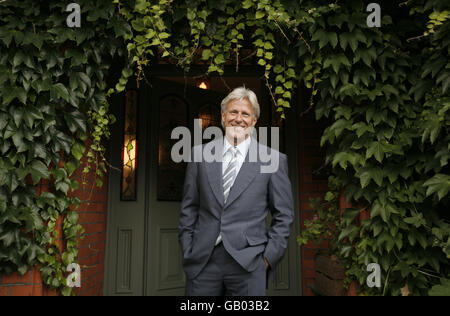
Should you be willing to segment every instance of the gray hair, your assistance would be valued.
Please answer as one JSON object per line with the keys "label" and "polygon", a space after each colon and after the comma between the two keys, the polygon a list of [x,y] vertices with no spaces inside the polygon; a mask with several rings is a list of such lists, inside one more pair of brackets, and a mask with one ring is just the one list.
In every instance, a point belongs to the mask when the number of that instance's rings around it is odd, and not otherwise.
{"label": "gray hair", "polygon": [[233,100],[238,100],[247,99],[251,104],[253,108],[254,116],[258,119],[259,119],[260,113],[260,107],[257,98],[256,94],[251,90],[244,87],[240,87],[236,88],[231,92],[222,100],[221,105],[221,111],[223,114],[226,110],[226,107],[229,102]]}

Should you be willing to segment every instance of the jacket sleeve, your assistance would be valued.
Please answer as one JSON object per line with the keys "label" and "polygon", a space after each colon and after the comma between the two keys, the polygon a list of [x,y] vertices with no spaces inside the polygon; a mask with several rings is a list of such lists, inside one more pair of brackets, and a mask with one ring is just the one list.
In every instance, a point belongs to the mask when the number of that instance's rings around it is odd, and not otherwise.
{"label": "jacket sleeve", "polygon": [[268,242],[264,252],[264,256],[267,260],[271,269],[275,269],[276,266],[283,257],[287,247],[292,225],[294,218],[293,201],[291,183],[288,174],[287,156],[280,153],[280,161],[278,170],[272,174],[269,183],[269,205],[272,216],[271,226],[268,232]]}
{"label": "jacket sleeve", "polygon": [[[189,251],[192,245],[193,232],[198,217],[199,203],[198,176],[198,162],[190,161],[187,166],[184,183],[179,224],[179,239],[182,251],[184,256]],[[191,152],[191,157],[193,157],[193,152]]]}

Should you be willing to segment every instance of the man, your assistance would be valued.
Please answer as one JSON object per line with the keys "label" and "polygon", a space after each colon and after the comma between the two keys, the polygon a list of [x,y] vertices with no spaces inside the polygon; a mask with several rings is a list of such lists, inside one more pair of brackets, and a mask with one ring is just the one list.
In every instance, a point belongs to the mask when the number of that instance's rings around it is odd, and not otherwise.
{"label": "man", "polygon": [[[186,286],[186,295],[205,296],[237,295],[242,296],[261,296],[265,295],[267,273],[272,274],[285,252],[294,216],[291,184],[288,177],[287,156],[257,142],[251,135],[260,113],[259,105],[255,93],[243,86],[233,90],[221,103],[222,125],[226,131],[225,137],[214,140],[216,148],[222,159],[210,162],[189,162],[187,167],[180,215],[179,238],[183,254],[183,266],[187,277]],[[261,172],[264,163],[259,159],[250,159],[254,153],[269,152],[270,156],[279,159],[278,168],[272,172]],[[272,217],[271,229],[266,229],[266,219],[270,210]],[[196,150],[202,150],[203,145],[193,147],[191,158]]]}

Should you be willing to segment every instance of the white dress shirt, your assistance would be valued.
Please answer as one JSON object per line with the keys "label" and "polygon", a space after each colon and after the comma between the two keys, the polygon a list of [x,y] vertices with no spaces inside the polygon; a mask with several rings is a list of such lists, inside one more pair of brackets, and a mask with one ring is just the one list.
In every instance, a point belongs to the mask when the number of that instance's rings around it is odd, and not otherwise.
{"label": "white dress shirt", "polygon": [[[250,145],[251,137],[247,137],[247,138],[236,146],[237,152],[237,159],[236,174],[238,174],[241,167],[244,161],[248,151]],[[233,145],[229,143],[228,139],[224,136],[223,157],[222,170],[222,174],[224,173],[228,166],[232,158],[232,152],[229,150]],[[233,184],[236,178],[236,176],[233,180]]]}
{"label": "white dress shirt", "polygon": [[[231,185],[231,189],[236,179],[240,169],[241,168],[247,154],[251,140],[250,136],[236,146],[237,152],[236,157],[237,161],[236,170],[236,174]],[[232,159],[232,153],[229,149],[234,145],[230,144],[230,143],[226,137],[224,137],[222,168],[222,174],[224,173]],[[222,238],[220,233],[215,244],[216,245],[220,244]]]}

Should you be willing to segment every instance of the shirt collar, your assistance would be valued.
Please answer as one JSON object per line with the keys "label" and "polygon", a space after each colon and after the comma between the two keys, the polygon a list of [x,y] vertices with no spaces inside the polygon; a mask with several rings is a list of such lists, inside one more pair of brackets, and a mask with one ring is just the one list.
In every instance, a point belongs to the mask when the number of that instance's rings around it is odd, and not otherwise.
{"label": "shirt collar", "polygon": [[[245,140],[238,144],[236,147],[241,155],[244,157],[247,155],[248,149],[250,145],[251,140],[251,136],[248,136]],[[224,142],[223,151],[223,155],[225,155],[229,149],[229,148],[233,146],[229,143],[228,138],[227,140],[225,135],[224,137]]]}

